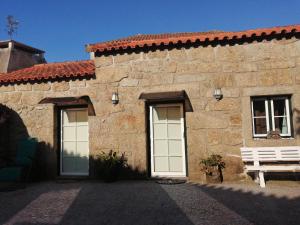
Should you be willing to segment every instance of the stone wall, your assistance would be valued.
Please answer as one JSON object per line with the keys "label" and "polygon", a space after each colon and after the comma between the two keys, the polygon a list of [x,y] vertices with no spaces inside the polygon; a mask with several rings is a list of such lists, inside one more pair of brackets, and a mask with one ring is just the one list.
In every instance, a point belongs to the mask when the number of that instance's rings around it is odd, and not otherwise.
{"label": "stone wall", "polygon": [[[54,109],[52,105],[36,105],[43,97],[57,97],[89,95],[93,103],[97,116],[89,116],[90,154],[95,155],[102,151],[114,150],[126,153],[132,168],[142,171],[147,171],[147,148],[146,144],[147,136],[147,120],[145,114],[145,103],[137,98],[143,92],[154,92],[186,90],[194,111],[186,113],[188,175],[190,179],[205,179],[199,169],[199,160],[212,153],[218,153],[223,155],[227,163],[227,167],[225,171],[225,179],[239,179],[243,172],[239,148],[243,146],[300,145],[300,125],[299,121],[300,99],[300,41],[294,38],[287,40],[276,40],[253,43],[219,46],[205,46],[148,51],[144,51],[127,54],[118,54],[95,57],[96,73],[96,79],[91,80],[19,85],[0,87],[0,102],[12,107],[20,115],[30,135],[35,136],[52,146],[51,150],[57,153],[55,145],[55,120]],[[253,139],[252,134],[250,96],[275,94],[292,94],[293,125],[294,133],[294,138],[277,140]],[[224,95],[221,101],[215,100],[212,95],[215,87],[221,87]],[[119,94],[120,102],[116,105],[111,104],[111,96],[116,90]],[[52,169],[55,165],[49,162]]]}

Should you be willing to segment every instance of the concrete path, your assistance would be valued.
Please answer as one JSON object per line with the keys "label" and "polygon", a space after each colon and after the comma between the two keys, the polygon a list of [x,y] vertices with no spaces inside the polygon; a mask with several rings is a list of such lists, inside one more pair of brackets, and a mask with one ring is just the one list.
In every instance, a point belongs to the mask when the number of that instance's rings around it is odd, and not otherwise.
{"label": "concrete path", "polygon": [[151,181],[121,181],[109,184],[97,182],[56,183],[52,182],[33,184],[25,189],[12,192],[0,192],[0,224],[14,224],[18,225],[33,224],[53,225],[58,224],[123,224],[133,225],[182,224],[186,225],[195,224],[236,224],[240,225],[247,224],[270,224],[274,225],[281,224],[300,224],[300,184],[279,186],[271,185],[264,190],[255,185],[235,184],[211,185],[184,184],[172,185],[161,185]]}

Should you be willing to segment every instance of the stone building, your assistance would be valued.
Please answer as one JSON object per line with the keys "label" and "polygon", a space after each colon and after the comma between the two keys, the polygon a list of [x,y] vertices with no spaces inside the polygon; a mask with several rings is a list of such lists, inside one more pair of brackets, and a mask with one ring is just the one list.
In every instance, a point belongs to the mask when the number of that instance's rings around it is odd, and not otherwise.
{"label": "stone building", "polygon": [[[102,151],[114,150],[125,153],[132,170],[152,176],[177,176],[200,180],[204,179],[199,163],[201,159],[213,153],[221,154],[226,161],[225,180],[240,179],[244,176],[243,166],[240,156],[240,146],[281,146],[300,145],[300,25],[235,32],[209,32],[148,35],[138,35],[118,40],[87,45],[86,50],[91,53],[91,60],[83,61],[30,65],[26,68],[5,72],[0,75],[0,102],[16,113],[9,128],[10,152],[14,151],[16,140],[24,135],[37,137],[41,144],[39,153],[40,161],[45,173],[50,177],[62,175],[94,175],[93,158]],[[280,139],[269,139],[268,134],[273,131],[280,134]],[[36,54],[28,49],[22,49],[28,54]]]}

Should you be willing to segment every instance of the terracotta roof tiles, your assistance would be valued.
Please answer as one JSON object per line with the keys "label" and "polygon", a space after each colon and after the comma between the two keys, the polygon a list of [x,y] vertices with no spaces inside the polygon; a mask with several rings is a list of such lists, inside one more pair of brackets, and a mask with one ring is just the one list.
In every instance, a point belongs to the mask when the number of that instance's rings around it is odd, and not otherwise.
{"label": "terracotta roof tiles", "polygon": [[130,48],[135,49],[133,48],[145,47],[158,46],[162,45],[166,46],[172,44],[185,43],[189,42],[193,43],[197,41],[203,42],[206,41],[225,40],[245,38],[247,37],[264,36],[275,34],[296,32],[300,32],[300,25],[292,25],[288,26],[281,26],[269,28],[265,28],[250,30],[234,32],[215,31],[207,32],[176,33],[156,34],[140,34],[120,39],[104,42],[92,44],[86,46],[86,50],[89,52],[99,52],[119,50],[124,50]]}
{"label": "terracotta roof tiles", "polygon": [[31,67],[18,70],[8,73],[4,73],[0,74],[0,84],[36,81],[42,81],[59,79],[72,78],[80,78],[93,77],[95,74],[95,68],[93,60],[87,60],[83,61],[63,62],[58,63],[40,64],[35,65]]}

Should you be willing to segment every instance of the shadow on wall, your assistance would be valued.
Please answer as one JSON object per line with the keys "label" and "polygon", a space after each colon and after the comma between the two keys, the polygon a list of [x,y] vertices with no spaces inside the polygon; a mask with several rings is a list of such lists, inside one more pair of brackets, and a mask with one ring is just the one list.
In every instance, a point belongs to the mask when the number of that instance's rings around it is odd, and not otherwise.
{"label": "shadow on wall", "polygon": [[17,145],[17,141],[23,138],[28,138],[29,136],[26,126],[24,124],[22,119],[17,112],[2,104],[0,104],[0,115],[2,123],[0,125],[0,155],[5,156],[5,158],[10,158],[14,156],[16,152]]}
{"label": "shadow on wall", "polygon": [[[28,130],[19,114],[12,109],[4,105],[0,104],[0,160],[3,159],[12,162],[16,159],[16,151],[19,140],[30,137],[29,136]],[[56,178],[59,173],[59,158],[57,154],[58,151],[50,144],[43,141],[39,141],[37,151],[32,170],[32,180],[37,181],[52,178]],[[74,172],[81,172],[85,168],[90,168],[90,177],[97,177],[97,170],[96,166],[99,162],[96,157],[90,157],[90,160],[86,157],[77,154],[67,153],[69,151],[63,151],[66,158],[64,162],[68,169]],[[147,174],[146,171],[143,171],[138,168],[133,168],[132,166],[128,166],[120,171],[120,179],[138,179],[145,178]]]}
{"label": "shadow on wall", "polygon": [[[24,123],[22,119],[18,113],[12,109],[0,103],[0,158],[11,162],[15,161],[17,146],[20,140],[25,138],[29,138],[29,134],[27,128]],[[42,142],[38,142],[38,146],[36,154],[36,159],[34,162],[32,172],[32,180],[43,180],[47,178],[51,178],[56,175],[56,152],[53,148],[49,143]]]}

